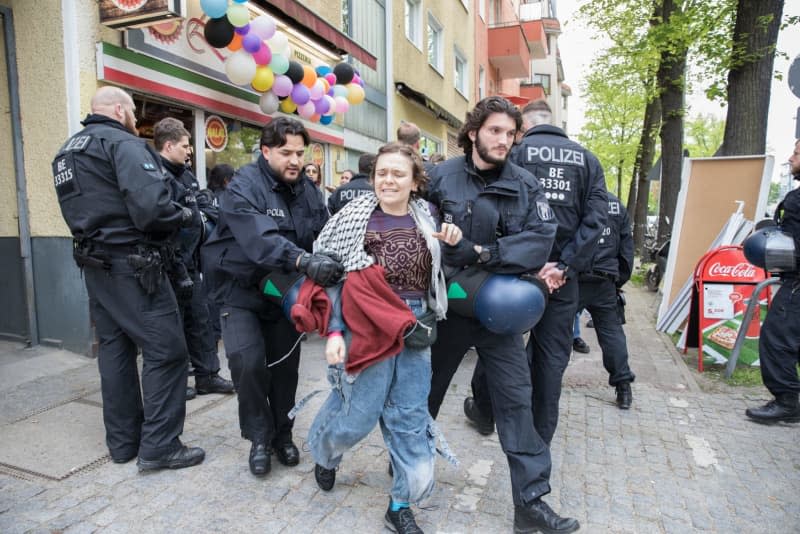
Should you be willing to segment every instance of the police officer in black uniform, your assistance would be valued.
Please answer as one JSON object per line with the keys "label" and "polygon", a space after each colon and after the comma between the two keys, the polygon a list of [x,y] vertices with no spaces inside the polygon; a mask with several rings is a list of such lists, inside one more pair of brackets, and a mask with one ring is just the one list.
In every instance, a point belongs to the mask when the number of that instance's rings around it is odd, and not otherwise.
{"label": "police officer in black uniform", "polygon": [[[192,212],[171,201],[158,154],[136,135],[135,107],[131,96],[119,88],[108,86],[98,89],[91,102],[91,114],[83,121],[84,129],[73,136],[62,146],[53,162],[54,183],[63,216],[74,238],[74,258],[83,272],[99,344],[98,366],[100,372],[107,445],[113,462],[124,463],[138,455],[139,470],[188,467],[202,462],[206,453],[201,448],[184,446],[180,441],[185,415],[185,388],[187,377],[187,350],[181,328],[176,298],[164,272],[162,256],[170,236],[183,225],[191,224]],[[137,366],[137,345],[142,348],[141,394]]]}
{"label": "police officer in black uniform", "polygon": [[[561,128],[550,125],[552,114],[545,100],[528,103],[523,109],[523,120],[526,131],[520,143],[512,152],[510,159],[532,173],[538,180],[555,214],[558,224],[555,242],[548,262],[539,274],[552,287],[558,287],[550,296],[543,317],[532,331],[527,347],[530,360],[533,389],[534,422],[538,433],[549,446],[556,429],[562,378],[572,352],[573,323],[578,307],[578,287],[577,274],[587,268],[606,220],[607,202],[604,173],[596,157],[576,142],[570,140]],[[486,414],[491,413],[490,400],[479,362],[472,380],[474,400],[467,398],[464,406],[466,416],[481,426],[491,422]]]}
{"label": "police officer in black uniform", "polygon": [[220,364],[212,329],[210,325],[206,290],[201,276],[199,250],[203,235],[203,223],[196,196],[199,191],[199,182],[185,163],[191,154],[190,135],[181,121],[169,117],[161,120],[153,126],[154,145],[161,157],[162,164],[167,171],[168,181],[175,202],[192,209],[194,216],[192,225],[179,231],[174,241],[176,250],[175,263],[169,273],[179,304],[183,321],[183,328],[195,377],[195,388],[188,388],[187,399],[193,397],[194,389],[200,395],[214,393],[230,394],[234,392],[232,382],[219,376]]}
{"label": "police officer in black uniform", "polygon": [[292,441],[293,422],[287,415],[295,403],[300,352],[300,335],[278,306],[267,300],[259,289],[259,282],[271,273],[304,273],[319,284],[326,285],[338,279],[344,271],[341,264],[333,258],[322,254],[311,254],[313,241],[328,219],[327,211],[313,183],[301,174],[304,152],[309,140],[308,133],[299,121],[279,116],[263,128],[258,160],[240,168],[220,199],[219,222],[201,251],[215,297],[223,303],[221,310],[223,338],[239,402],[239,419],[242,436],[252,442],[249,460],[250,471],[255,475],[263,477],[271,468],[271,447],[283,465],[298,465],[300,452]]}
{"label": "police officer in black uniform", "polygon": [[602,233],[587,271],[579,274],[579,309],[585,309],[590,312],[603,357],[603,364],[609,375],[609,384],[616,389],[616,404],[621,409],[629,409],[632,402],[631,382],[636,378],[629,366],[626,338],[622,325],[619,303],[621,287],[629,280],[633,268],[634,250],[631,223],[627,211],[618,198],[609,192],[608,197],[607,223]]}
{"label": "police officer in black uniform", "polygon": [[373,191],[373,187],[369,180],[369,176],[376,157],[374,154],[365,154],[360,155],[358,164],[359,173],[352,177],[348,183],[340,186],[332,192],[328,200],[328,208],[331,215],[339,211],[350,201],[362,195]]}
{"label": "police officer in black uniform", "polygon": [[[800,422],[800,377],[798,377],[797,365],[800,361],[800,272],[782,273],[782,284],[772,301],[760,333],[759,342],[759,355],[761,374],[765,386],[775,398],[762,407],[746,409],[746,415],[752,420],[759,423],[770,424],[781,422]],[[776,210],[775,219],[781,230],[794,238],[795,254],[800,250],[800,190],[794,189],[787,194]],[[797,140],[792,155],[789,159],[790,168],[795,180],[800,180],[800,140]]]}
{"label": "police officer in black uniform", "polygon": [[[555,234],[556,224],[543,192],[533,176],[507,159],[521,122],[520,113],[514,105],[500,97],[489,97],[480,101],[468,115],[458,137],[459,146],[463,147],[466,156],[451,159],[431,169],[430,201],[439,209],[444,222],[452,223],[463,230],[464,238],[455,246],[443,245],[443,262],[450,275],[462,268],[478,268],[489,272],[519,274],[538,271],[547,261]],[[533,532],[540,528],[559,533],[572,532],[580,528],[577,520],[559,517],[541,498],[550,491],[549,479],[551,468],[550,450],[534,428],[532,417],[530,373],[521,335],[499,335],[488,330],[476,319],[458,315],[451,310],[446,321],[439,322],[437,342],[432,346],[432,382],[428,408],[435,418],[453,375],[468,349],[474,345],[485,368],[501,445],[509,463],[515,511],[515,532]]]}

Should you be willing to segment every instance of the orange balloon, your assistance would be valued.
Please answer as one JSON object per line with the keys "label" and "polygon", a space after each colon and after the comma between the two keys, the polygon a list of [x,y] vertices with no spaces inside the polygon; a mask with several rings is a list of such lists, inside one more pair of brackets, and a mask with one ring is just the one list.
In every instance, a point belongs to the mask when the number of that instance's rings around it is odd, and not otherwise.
{"label": "orange balloon", "polygon": [[328,92],[330,89],[330,85],[328,81],[325,77],[321,77],[317,78],[323,83],[324,90],[324,94],[328,94]]}
{"label": "orange balloon", "polygon": [[309,88],[312,88],[316,82],[317,78],[317,75],[313,68],[307,65],[303,66],[304,74],[303,78],[301,81],[302,84]]}
{"label": "orange balloon", "polygon": [[232,51],[237,51],[242,48],[242,41],[243,39],[241,35],[237,33],[234,33],[234,36],[231,42],[227,46],[228,49]]}

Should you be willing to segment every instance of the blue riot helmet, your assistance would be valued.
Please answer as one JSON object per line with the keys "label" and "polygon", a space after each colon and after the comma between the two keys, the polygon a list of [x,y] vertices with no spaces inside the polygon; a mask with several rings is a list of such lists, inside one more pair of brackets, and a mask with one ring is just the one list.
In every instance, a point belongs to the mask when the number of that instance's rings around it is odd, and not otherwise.
{"label": "blue riot helmet", "polygon": [[270,302],[280,307],[288,320],[293,323],[290,312],[293,305],[296,303],[300,288],[306,277],[298,272],[286,273],[279,271],[274,271],[263,277],[259,284],[259,288],[263,297]]}
{"label": "blue riot helmet", "polygon": [[448,307],[450,311],[466,317],[476,318],[486,328],[496,334],[507,335],[524,333],[536,325],[543,315],[547,302],[548,290],[541,280],[528,275],[494,274],[475,268],[461,270],[448,281]]}
{"label": "blue riot helmet", "polygon": [[790,235],[785,233],[777,226],[767,226],[760,229],[751,234],[743,243],[743,252],[749,262],[770,272],[796,272],[798,265],[794,239]]}

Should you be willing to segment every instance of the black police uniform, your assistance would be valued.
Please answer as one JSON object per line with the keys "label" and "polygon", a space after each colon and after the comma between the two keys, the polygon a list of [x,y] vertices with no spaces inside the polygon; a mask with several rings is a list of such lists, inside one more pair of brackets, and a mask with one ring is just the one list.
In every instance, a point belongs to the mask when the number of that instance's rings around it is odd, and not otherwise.
{"label": "black police uniform", "polygon": [[[510,159],[530,172],[537,178],[558,221],[556,237],[549,259],[566,271],[567,282],[559,289],[551,293],[543,317],[533,330],[526,348],[531,362],[533,393],[534,422],[538,433],[549,446],[556,429],[562,377],[571,355],[573,322],[578,308],[578,284],[576,275],[586,268],[605,224],[607,201],[603,171],[596,157],[580,145],[570,140],[562,129],[548,125],[540,125],[527,130],[520,144],[513,148]],[[472,387],[476,404],[483,414],[491,413],[490,399],[486,391],[486,383],[480,361],[473,376]]]}
{"label": "black police uniform", "polygon": [[[82,268],[99,343],[98,365],[100,370],[106,440],[112,459],[125,461],[139,454],[140,459],[153,460],[169,455],[181,448],[179,437],[183,429],[187,372],[187,353],[176,299],[155,251],[189,218],[183,210],[171,200],[158,155],[145,141],[129,133],[121,123],[103,115],[89,115],[82,123],[85,127],[62,146],[53,163],[54,183],[63,216],[75,240],[75,258]],[[137,365],[137,346],[142,348],[143,366],[140,392]]]}
{"label": "black police uniform", "polygon": [[[203,221],[203,234],[202,241],[208,239],[217,223],[219,216],[219,202],[218,198],[224,189],[219,189],[215,192],[208,189],[204,189],[197,192],[196,197]],[[214,342],[215,348],[222,337],[219,315],[220,304],[215,301],[208,290],[208,285],[205,279],[206,275],[204,271],[203,275],[204,283],[204,289],[206,290],[209,321],[212,327]]]}
{"label": "black police uniform", "polygon": [[299,334],[277,305],[267,301],[260,293],[258,283],[271,271],[295,272],[296,261],[301,254],[312,250],[313,241],[328,219],[327,211],[314,184],[304,176],[294,184],[288,184],[275,176],[262,155],[258,160],[239,169],[220,198],[219,221],[212,234],[202,247],[202,259],[209,276],[209,286],[215,299],[222,302],[221,315],[223,338],[233,381],[238,394],[240,427],[243,437],[255,443],[263,443],[281,447],[291,442],[293,421],[286,416],[295,403],[300,351]]}
{"label": "black police uniform", "polygon": [[[491,252],[491,257],[479,266],[488,271],[500,273],[517,273],[536,272],[545,262],[551,249],[556,228],[555,220],[539,185],[531,174],[508,161],[501,168],[483,172],[476,171],[471,159],[457,157],[432,168],[429,199],[440,211],[444,222],[455,223],[463,232],[464,239],[456,246],[443,245],[443,260],[447,270],[475,265],[479,259],[472,244],[480,245]],[[509,462],[514,504],[523,505],[550,491],[549,480],[551,461],[548,447],[534,429],[531,408],[531,380],[522,335],[498,335],[484,328],[477,319],[460,316],[451,311],[446,320],[438,323],[438,339],[432,347],[432,383],[429,398],[429,412],[436,417],[453,375],[468,349],[474,345],[486,370],[488,389],[495,411],[500,442]]]}
{"label": "black police uniform", "polygon": [[624,382],[633,382],[635,377],[629,366],[626,339],[618,309],[617,292],[629,279],[632,271],[634,255],[634,249],[631,224],[627,211],[618,198],[612,194],[608,193],[607,223],[598,242],[592,261],[586,272],[579,274],[579,309],[586,309],[590,312],[603,357],[603,364],[609,375],[609,385],[614,386]]}
{"label": "black police uniform", "polygon": [[[800,394],[800,382],[796,366],[800,361],[800,272],[782,274],[783,283],[773,299],[760,332],[759,343],[759,354],[761,374],[765,386],[781,405],[795,410],[798,416],[798,398]],[[796,251],[800,251],[800,189],[794,189],[787,194],[776,210],[775,219],[782,231],[793,237]]]}
{"label": "black police uniform", "polygon": [[373,187],[369,182],[369,176],[365,174],[355,174],[348,183],[340,186],[331,194],[328,200],[328,208],[331,216],[342,209],[348,202],[357,198],[364,194],[373,191]]}
{"label": "black police uniform", "polygon": [[185,290],[180,290],[180,285],[185,283],[174,276],[170,277],[177,295],[191,364],[198,384],[218,374],[220,367],[213,330],[209,328],[210,320],[208,304],[208,297],[201,274],[199,258],[199,249],[201,244],[203,231],[202,220],[196,197],[199,187],[197,180],[191,171],[183,164],[176,164],[162,157],[162,163],[167,172],[174,201],[193,210],[193,225],[180,230],[175,239],[177,259],[184,266],[192,285]]}

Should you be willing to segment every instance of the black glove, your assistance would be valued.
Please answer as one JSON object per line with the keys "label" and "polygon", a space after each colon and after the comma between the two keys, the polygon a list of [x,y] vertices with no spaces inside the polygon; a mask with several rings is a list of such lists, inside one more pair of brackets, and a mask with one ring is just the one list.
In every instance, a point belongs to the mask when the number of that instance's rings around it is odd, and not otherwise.
{"label": "black glove", "polygon": [[298,271],[304,273],[317,284],[327,287],[333,285],[339,281],[344,272],[344,267],[340,262],[340,258],[334,253],[326,252],[313,254],[304,253],[300,256],[297,268]]}

